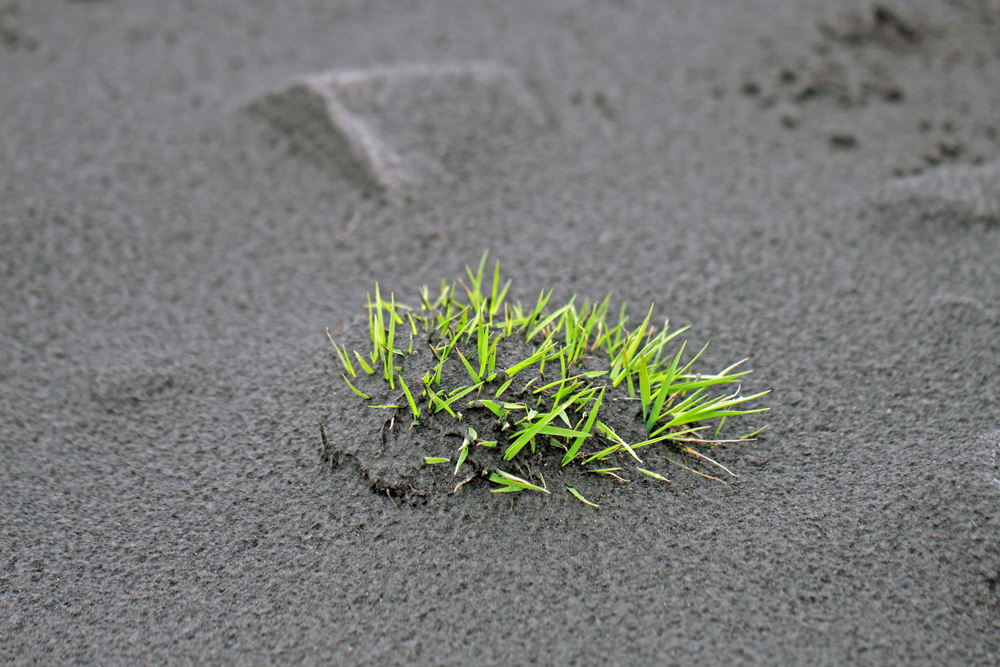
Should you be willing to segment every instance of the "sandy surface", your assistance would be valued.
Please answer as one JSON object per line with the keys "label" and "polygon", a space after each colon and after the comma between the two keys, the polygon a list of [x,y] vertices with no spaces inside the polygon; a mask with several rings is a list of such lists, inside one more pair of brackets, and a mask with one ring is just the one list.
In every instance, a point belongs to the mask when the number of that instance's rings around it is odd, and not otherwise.
{"label": "sandy surface", "polygon": [[[547,664],[996,665],[1000,659],[1000,260],[1000,10],[995,2],[745,2],[501,2],[2,0],[0,15],[0,661],[13,664]],[[554,287],[556,299],[605,296],[691,327],[690,346],[711,340],[709,366],[748,356],[755,372],[745,390],[772,389],[765,438],[716,452],[741,478],[725,486],[672,471],[670,485],[650,480],[603,488],[595,511],[567,496],[490,494],[484,484],[414,506],[372,493],[356,467],[322,465],[318,421],[340,422],[337,439],[373,436],[343,417],[352,403],[324,333],[360,346],[364,296],[374,283],[414,301],[417,285],[455,278],[487,248],[502,263],[520,300]],[[408,80],[377,99],[342,90],[344,107],[402,160],[406,187],[379,194],[373,163],[333,156],[253,109],[306,75],[485,61],[515,75],[456,84]]]}

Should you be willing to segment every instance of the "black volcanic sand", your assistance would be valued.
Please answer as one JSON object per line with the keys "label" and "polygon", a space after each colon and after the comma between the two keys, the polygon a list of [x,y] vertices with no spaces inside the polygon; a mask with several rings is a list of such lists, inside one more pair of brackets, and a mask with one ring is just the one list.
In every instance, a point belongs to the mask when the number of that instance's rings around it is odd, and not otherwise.
{"label": "black volcanic sand", "polygon": [[[0,219],[3,224],[0,371],[0,661],[13,664],[628,664],[990,665],[1000,662],[1000,261],[1000,17],[993,2],[758,2],[723,8],[712,3],[610,2],[164,2],[3,0],[0,6]],[[487,247],[513,279],[512,298],[528,301],[552,287],[553,302],[613,295],[638,321],[654,302],[654,321],[690,326],[689,348],[710,340],[707,368],[747,357],[755,370],[744,391],[771,389],[772,410],[749,421],[770,426],[760,441],[715,450],[740,479],[724,486],[667,466],[670,484],[647,478],[586,488],[598,511],[566,494],[491,494],[484,483],[415,503],[373,492],[358,465],[323,463],[319,421],[344,448],[378,437],[343,382],[325,331],[354,347],[365,341],[364,294],[376,283],[413,303],[418,285],[459,278]],[[335,166],[313,158],[247,105],[301,75],[325,70],[490,59],[519,72],[547,118],[543,128],[494,142],[450,128],[448,103],[381,112],[380,133],[432,149],[448,175],[400,199],[367,193]]]}

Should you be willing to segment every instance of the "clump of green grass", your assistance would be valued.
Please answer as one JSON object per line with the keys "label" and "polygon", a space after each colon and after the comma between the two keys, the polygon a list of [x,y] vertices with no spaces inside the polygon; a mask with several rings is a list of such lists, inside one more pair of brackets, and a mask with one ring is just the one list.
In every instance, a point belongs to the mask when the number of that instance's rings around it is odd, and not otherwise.
{"label": "clump of green grass", "polygon": [[[704,373],[694,368],[708,345],[684,362],[685,342],[674,351],[667,348],[687,327],[670,330],[668,320],[658,332],[651,324],[652,306],[639,326],[630,330],[624,304],[617,316],[609,316],[610,296],[598,303],[577,305],[575,297],[555,310],[546,309],[552,293],[542,292],[532,306],[506,302],[510,281],[501,284],[499,262],[495,267],[488,290],[485,282],[486,252],[476,271],[467,268],[469,284],[443,281],[435,298],[426,286],[420,289],[420,310],[384,298],[377,284],[367,303],[371,350],[365,356],[332,342],[343,367],[345,384],[362,400],[372,400],[352,383],[358,372],[381,377],[390,388],[402,390],[396,402],[371,408],[409,411],[415,429],[430,419],[444,419],[460,426],[464,441],[454,456],[424,457],[426,465],[456,462],[453,475],[458,476],[472,448],[497,448],[501,460],[495,470],[483,471],[499,493],[529,490],[549,494],[541,475],[538,483],[499,468],[503,463],[516,466],[526,450],[534,453],[541,443],[562,449],[561,466],[579,465],[587,471],[628,481],[617,473],[636,473],[667,482],[666,476],[643,467],[642,450],[655,445],[690,456],[735,477],[733,473],[702,451],[726,440],[717,439],[727,419],[768,410],[742,407],[769,392],[741,395],[740,380],[752,371],[739,369],[746,359],[713,373]],[[618,400],[635,401],[641,410],[642,437],[629,442],[608,424],[609,398],[614,393]],[[414,354],[414,338],[426,336],[433,358],[417,384],[408,385],[402,375],[404,359]],[[463,411],[492,412],[493,432],[484,438],[465,422]],[[458,383],[443,383],[448,364],[464,378]],[[669,462],[710,479],[721,480],[668,457]],[[572,486],[566,490],[586,505],[597,507]],[[604,369],[592,370],[594,358],[606,361]],[[510,360],[509,349],[527,350]],[[735,439],[743,441],[757,435],[755,431]]]}

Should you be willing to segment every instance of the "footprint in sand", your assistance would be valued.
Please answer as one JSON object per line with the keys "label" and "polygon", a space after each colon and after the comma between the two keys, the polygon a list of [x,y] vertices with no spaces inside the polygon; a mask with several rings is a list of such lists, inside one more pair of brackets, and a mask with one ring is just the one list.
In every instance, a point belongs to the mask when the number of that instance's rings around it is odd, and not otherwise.
{"label": "footprint in sand", "polygon": [[933,222],[941,224],[949,229],[966,228],[976,225],[983,225],[988,228],[1000,227],[1000,161],[980,166],[954,166],[940,167],[924,174],[890,180],[877,189],[870,198],[872,206],[895,225],[917,222]]}
{"label": "footprint in sand", "polygon": [[367,190],[385,193],[392,199],[404,197],[434,183],[452,181],[471,171],[489,169],[492,162],[505,156],[547,123],[537,99],[528,91],[517,71],[486,60],[434,65],[414,64],[358,70],[339,70],[298,77],[280,88],[255,97],[247,108],[266,118],[290,137],[294,150],[322,163],[332,163]]}

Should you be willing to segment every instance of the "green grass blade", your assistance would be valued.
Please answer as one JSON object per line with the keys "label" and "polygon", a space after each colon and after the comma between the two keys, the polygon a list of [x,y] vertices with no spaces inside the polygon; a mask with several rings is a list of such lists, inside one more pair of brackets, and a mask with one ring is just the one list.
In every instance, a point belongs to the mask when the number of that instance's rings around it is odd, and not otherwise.
{"label": "green grass blade", "polygon": [[501,386],[498,390],[495,395],[496,398],[500,398],[500,397],[510,386],[513,381],[513,378],[508,378]]}
{"label": "green grass blade", "polygon": [[451,408],[449,403],[445,402],[430,386],[428,383],[425,383],[426,390],[431,404],[437,408],[432,410],[435,413],[444,410],[454,418],[458,419],[457,415]]}
{"label": "green grass blade", "polygon": [[722,429],[726,421],[727,417],[722,417],[720,420],[713,437],[718,438],[718,436]]}
{"label": "green grass blade", "polygon": [[640,472],[648,476],[661,481],[670,482],[667,478],[657,473],[638,467],[634,468]]}
{"label": "green grass blade", "polygon": [[524,318],[521,324],[522,330],[526,329],[531,326],[538,317],[540,317],[552,293],[551,289],[547,296],[542,289],[537,303],[534,309],[530,315]]}
{"label": "green grass blade", "polygon": [[585,504],[592,507],[600,509],[598,505],[588,500],[580,493],[576,489],[572,487],[566,487],[567,491],[569,492],[579,500]]}
{"label": "green grass blade", "polygon": [[556,346],[554,342],[550,341],[547,345],[544,345],[540,348],[532,355],[526,359],[516,364],[505,370],[508,376],[512,378],[521,370],[536,363],[544,359],[551,349]]}
{"label": "green grass blade", "polygon": [[[607,386],[601,388],[600,393],[597,397],[591,410],[587,418],[587,422],[581,430],[585,433],[590,434],[596,420],[604,395]],[[584,436],[576,439],[574,443],[562,459],[562,465],[564,466],[571,462],[577,455],[586,439]]]}
{"label": "green grass blade", "polygon": [[442,373],[445,359],[441,358],[436,366],[435,365],[434,371],[433,384],[440,386]]}
{"label": "green grass blade", "polygon": [[348,386],[355,394],[364,399],[369,400],[371,397],[365,394],[353,386],[347,378],[346,375],[342,375],[343,379],[344,379]]}
{"label": "green grass blade", "polygon": [[650,384],[648,368],[645,356],[640,355],[639,364],[638,368],[639,372],[640,397],[642,408],[643,420],[647,420],[651,407],[651,401]]}
{"label": "green grass blade", "polygon": [[709,345],[707,342],[700,351],[690,360],[686,366],[677,372],[677,376],[680,377],[684,376],[688,373],[690,369],[697,360],[705,351]]}
{"label": "green grass blade", "polygon": [[[510,487],[515,487],[511,489],[506,490],[532,490],[545,493],[550,494],[545,488],[532,484],[521,478],[500,470],[498,470],[490,475],[490,481]],[[500,492],[504,490],[494,490],[494,492]]]}
{"label": "green grass blade", "polygon": [[445,463],[450,463],[450,460],[448,458],[438,457],[424,457],[425,464],[431,465]]}
{"label": "green grass blade", "polygon": [[502,405],[490,400],[476,400],[470,402],[467,406],[474,408],[487,408],[498,418],[503,416],[507,412]]}
{"label": "green grass blade", "polygon": [[517,434],[517,438],[511,444],[506,451],[504,455],[505,460],[509,461],[530,441],[562,411],[570,405],[567,403],[546,414],[537,422]]}
{"label": "green grass blade", "polygon": [[454,403],[458,400],[472,392],[480,389],[482,385],[480,384],[475,384],[463,389],[459,391],[453,396],[449,397],[445,403],[449,406]]}
{"label": "green grass blade", "polygon": [[755,431],[745,435],[739,437],[738,440],[747,440],[754,439],[758,434],[766,429],[768,425],[766,425]]}
{"label": "green grass blade", "polygon": [[468,373],[475,384],[480,384],[481,381],[479,373],[478,375],[475,370],[471,364],[462,353],[461,351],[456,349],[456,351],[460,358]]}
{"label": "green grass blade", "polygon": [[686,346],[686,342],[683,342],[673,361],[661,377],[661,384],[659,389],[652,409],[647,417],[646,426],[647,432],[651,432],[655,425],[662,415],[663,408],[667,397],[671,395],[670,386],[676,373],[676,369]]}
{"label": "green grass blade", "polygon": [[481,317],[477,333],[477,357],[479,361],[479,376],[484,377],[488,368],[489,356],[490,331],[488,323],[485,319]]}
{"label": "green grass blade", "polygon": [[596,423],[599,431],[613,442],[617,443],[617,445],[625,449],[638,463],[644,463],[637,455],[631,446],[616,434],[615,431],[600,421],[597,421]]}
{"label": "green grass blade", "polygon": [[743,403],[766,395],[770,390],[749,396],[739,397],[735,395],[713,399],[699,406],[683,412],[676,410],[674,418],[657,431],[661,432],[666,428],[684,425],[693,421],[708,420],[723,417],[752,414],[769,410],[769,408],[760,408],[748,410],[731,410],[725,409],[737,404]]}
{"label": "green grass blade", "polygon": [[711,375],[694,376],[698,379],[687,381],[676,382],[670,386],[671,393],[686,392],[698,388],[733,383],[744,376],[753,372],[749,370],[736,374],[727,376]]}
{"label": "green grass blade", "polygon": [[679,431],[673,431],[664,435],[660,435],[638,443],[633,445],[633,449],[637,449],[668,440],[683,440],[682,436],[690,434],[702,430],[707,427],[699,427],[695,428],[683,429]]}
{"label": "green grass blade", "polygon": [[359,353],[355,351],[354,353],[362,368],[368,375],[374,374],[374,370],[364,359]]}
{"label": "green grass blade", "polygon": [[393,359],[394,353],[394,346],[395,330],[397,317],[395,311],[395,305],[394,294],[392,294],[390,305],[388,309],[389,321],[389,326],[386,343],[385,376],[391,388],[395,389],[395,372]]}
{"label": "green grass blade", "polygon": [[566,396],[574,393],[580,388],[583,383],[579,381],[574,381],[570,382],[570,378],[562,381],[562,385],[553,397],[554,402],[559,402]]}
{"label": "green grass blade", "polygon": [[491,381],[496,377],[496,367],[497,345],[503,337],[503,333],[501,330],[494,338],[488,350],[487,368],[489,375],[487,380]]}
{"label": "green grass blade", "polygon": [[644,365],[648,376],[649,370],[650,357],[655,356],[658,351],[655,345],[649,344],[640,351],[638,347],[652,311],[651,310],[641,328],[629,334],[622,347],[620,354],[616,357],[612,370],[613,386],[618,386],[624,378],[627,383],[630,398],[636,398],[632,376],[636,371],[640,371]]}
{"label": "green grass blade", "polygon": [[538,435],[548,435],[553,437],[574,438],[585,438],[590,437],[590,434],[585,432],[569,428],[546,426],[539,430]]}
{"label": "green grass blade", "polygon": [[[374,309],[374,322],[373,337],[378,361],[385,367],[385,329],[382,311],[382,304],[379,285],[376,283],[375,291],[376,295],[375,299],[375,303],[370,306]],[[375,362],[373,358],[373,367]]]}
{"label": "green grass blade", "polygon": [[454,471],[453,476],[457,476],[459,470],[464,463],[467,457],[469,449],[469,443],[467,439],[461,448],[458,461]]}
{"label": "green grass blade", "polygon": [[570,309],[571,309],[574,297],[569,301],[569,303],[548,316],[532,329],[526,338],[526,342],[530,342],[537,334],[548,326],[558,318],[562,316]]}
{"label": "green grass blade", "polygon": [[494,282],[491,299],[489,313],[492,316],[496,315],[499,311],[501,304],[503,304],[512,282],[511,279],[507,281],[501,291],[497,295],[497,284],[499,277],[499,262],[498,262],[494,278]]}
{"label": "green grass blade", "polygon": [[601,461],[620,450],[622,448],[621,444],[615,444],[610,447],[590,456],[582,462],[585,465],[595,460]]}
{"label": "green grass blade", "polygon": [[350,358],[346,349],[346,344],[342,351],[333,340],[327,327],[326,332],[327,336],[333,346],[345,369],[352,377],[356,377],[356,374],[350,361]]}
{"label": "green grass blade", "polygon": [[414,423],[418,423],[421,415],[421,411],[417,405],[411,392],[404,380],[401,374],[399,376],[399,381],[406,396],[413,417]]}
{"label": "green grass blade", "polygon": [[469,293],[470,302],[473,307],[479,309],[483,302],[483,297],[481,289],[486,262],[488,255],[488,249],[483,254],[476,273],[474,276],[470,267],[466,267],[472,286],[472,292]]}

